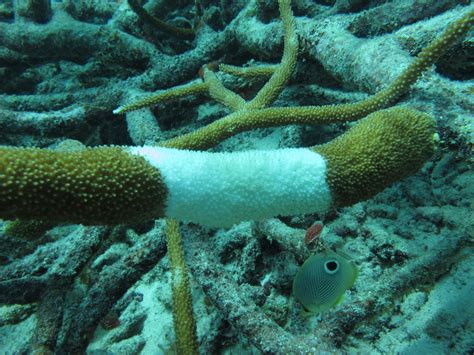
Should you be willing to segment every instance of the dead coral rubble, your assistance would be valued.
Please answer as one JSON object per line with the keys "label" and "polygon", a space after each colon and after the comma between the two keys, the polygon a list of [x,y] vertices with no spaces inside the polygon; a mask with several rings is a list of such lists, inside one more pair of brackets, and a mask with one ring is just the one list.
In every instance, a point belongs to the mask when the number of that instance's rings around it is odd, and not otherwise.
{"label": "dead coral rubble", "polygon": [[[462,156],[454,157],[447,149],[465,149],[474,139],[468,128],[471,103],[469,83],[447,79],[451,69],[445,64],[446,71],[431,70],[413,89],[405,103],[438,116],[443,149],[423,173],[400,184],[368,202],[326,216],[268,221],[244,230],[239,227],[226,232],[188,230],[185,236],[186,255],[192,274],[231,329],[226,336],[216,328],[204,342],[211,350],[239,342],[242,334],[265,353],[334,352],[337,346],[348,349],[356,342],[368,347],[391,329],[383,328],[404,296],[422,292],[429,299],[430,290],[457,265],[466,247],[472,248],[472,225],[467,224],[472,196],[472,175]],[[46,8],[44,13],[32,8],[14,10],[0,3],[0,97],[0,144],[46,146],[74,137],[88,144],[141,144],[191,130],[207,122],[191,119],[195,116],[206,117],[223,109],[200,98],[182,99],[173,107],[159,106],[157,118],[142,113],[125,124],[112,115],[113,109],[137,94],[168,87],[196,78],[199,68],[215,59],[244,66],[251,57],[270,63],[281,57],[281,27],[273,17],[265,16],[257,10],[277,8],[269,2],[235,2],[230,6],[204,4],[204,13],[199,15],[188,5],[166,10],[170,18],[173,14],[200,17],[203,24],[192,41],[177,43],[142,22],[124,3],[76,1],[52,2],[38,0],[30,2]],[[5,305],[38,303],[31,341],[22,350],[85,352],[96,328],[106,318],[121,330],[116,342],[134,338],[141,330],[145,316],[138,311],[137,322],[118,324],[117,316],[133,303],[127,293],[166,253],[162,224],[134,226],[136,238],[106,228],[78,227],[35,248],[22,242],[2,242],[2,265],[0,269],[0,302]],[[404,69],[414,54],[441,31],[447,23],[459,18],[466,10],[454,0],[433,1],[437,6],[423,7],[418,0],[406,2],[415,12],[399,6],[402,1],[318,1],[295,0],[296,21],[304,64],[300,64],[290,87],[284,91],[277,104],[288,105],[348,102],[384,87]],[[317,217],[323,219],[329,231],[325,243],[352,251],[362,270],[360,279],[341,307],[323,316],[316,326],[302,321],[296,310],[282,300],[290,299],[291,275],[308,252],[303,245],[304,230]],[[24,305],[19,317],[9,317],[9,325],[27,318],[36,308]],[[241,79],[227,79],[226,83],[245,92],[248,84]],[[258,133],[245,135],[247,147],[259,147]],[[275,143],[282,146],[303,140],[299,136],[282,138]],[[470,48],[461,42],[441,62],[441,67],[462,48]],[[160,1],[149,1],[148,10],[159,13]],[[239,147],[240,136],[227,142],[229,148]],[[317,82],[309,89],[305,85],[309,76]],[[142,349],[145,341],[139,338],[133,349]],[[433,323],[429,334],[437,334]],[[250,31],[251,26],[258,26],[259,31]]]}

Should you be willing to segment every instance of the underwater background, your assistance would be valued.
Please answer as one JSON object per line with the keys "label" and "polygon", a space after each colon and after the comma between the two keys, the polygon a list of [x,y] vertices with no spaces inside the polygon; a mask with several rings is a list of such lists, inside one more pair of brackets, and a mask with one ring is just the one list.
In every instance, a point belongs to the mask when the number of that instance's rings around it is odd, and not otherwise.
{"label": "underwater background", "polygon": [[[474,350],[474,183],[473,158],[474,128],[473,111],[474,35],[472,29],[449,48],[395,104],[414,108],[435,117],[438,140],[435,153],[419,172],[396,183],[370,199],[322,214],[309,214],[238,223],[229,228],[207,228],[195,223],[181,223],[181,236],[192,295],[199,353],[249,354],[274,353],[472,354]],[[228,1],[92,0],[0,0],[0,145],[71,151],[99,145],[135,146],[152,145],[194,131],[228,115],[232,111],[218,93],[209,93],[200,86],[207,68],[214,72],[220,83],[247,101],[252,99],[275,71],[283,55],[284,33],[277,0]],[[196,349],[183,348],[176,336],[173,314],[193,323],[172,291],[174,265],[167,253],[165,220],[161,219],[142,223],[99,226],[20,220],[0,222],[0,353],[28,353],[151,354],[196,353]],[[392,83],[423,48],[442,34],[446,27],[474,10],[470,1],[430,0],[292,0],[291,6],[295,19],[298,54],[296,67],[271,107],[342,104],[364,100]],[[326,311],[307,313],[292,293],[293,279],[309,256],[326,254],[328,249],[346,256],[357,266],[356,278]],[[351,122],[310,125],[298,124],[254,129],[233,135],[210,150],[218,152],[306,147],[329,142],[355,124]],[[119,113],[117,107],[188,83],[197,84],[195,91],[162,96],[134,111]],[[262,73],[250,75],[218,64],[263,68]],[[0,199],[2,193],[0,156]]]}

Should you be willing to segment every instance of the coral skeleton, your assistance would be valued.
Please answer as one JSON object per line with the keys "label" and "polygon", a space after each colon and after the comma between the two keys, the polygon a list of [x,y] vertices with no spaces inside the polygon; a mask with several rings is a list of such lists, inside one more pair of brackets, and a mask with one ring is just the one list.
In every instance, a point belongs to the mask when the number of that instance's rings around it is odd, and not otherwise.
{"label": "coral skeleton", "polygon": [[[268,81],[251,101],[246,102],[221,87],[209,70],[205,70],[210,95],[236,112],[204,128],[160,144],[166,147],[201,149],[214,145],[226,137],[248,129],[292,123],[314,123],[353,120],[375,111],[345,135],[322,147],[274,152],[220,153],[192,153],[148,147],[136,148],[96,148],[77,153],[55,153],[39,149],[1,148],[0,167],[1,197],[0,218],[28,218],[87,224],[111,224],[121,221],[130,223],[154,218],[169,217],[214,227],[228,227],[237,222],[254,219],[259,220],[275,216],[327,211],[332,206],[348,205],[369,198],[394,182],[417,171],[433,152],[434,128],[430,118],[412,109],[396,109],[376,112],[399,98],[435,60],[457,39],[466,33],[474,21],[473,11],[453,24],[438,38],[426,47],[418,56],[390,86],[365,100],[353,104],[313,107],[263,108],[274,101],[290,77],[295,65],[297,49],[294,20],[289,1],[281,0],[280,9],[285,31],[285,43],[282,61]],[[157,99],[145,99],[142,103],[120,108],[114,112],[124,112],[155,103]],[[173,89],[177,96],[189,91]],[[147,163],[133,155],[144,157]]]}
{"label": "coral skeleton", "polygon": [[[474,271],[472,239],[472,170],[464,156],[473,143],[469,73],[474,6],[453,0],[327,1],[158,1],[19,0],[0,5],[0,87],[0,238],[0,350],[7,353],[168,353],[189,354],[224,352],[278,354],[472,352],[472,308],[472,285],[462,281]],[[337,253],[354,267],[341,283],[323,282],[316,289],[309,279],[335,276],[343,259],[332,264]],[[299,267],[312,258],[331,272],[323,274],[307,268],[298,282]],[[318,224],[317,242],[305,244],[305,234]],[[304,307],[322,313],[317,319],[302,317]],[[313,258],[323,252],[330,260]]]}

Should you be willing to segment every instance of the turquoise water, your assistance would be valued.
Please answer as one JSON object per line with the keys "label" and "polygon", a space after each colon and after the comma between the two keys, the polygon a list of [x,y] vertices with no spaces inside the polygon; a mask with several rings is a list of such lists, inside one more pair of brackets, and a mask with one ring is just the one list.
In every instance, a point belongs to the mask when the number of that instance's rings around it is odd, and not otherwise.
{"label": "turquoise water", "polygon": [[[268,1],[178,1],[0,0],[0,219],[0,352],[5,353],[109,353],[113,354],[210,353],[244,354],[263,353],[336,353],[471,354],[474,349],[473,221],[474,182],[472,152],[474,137],[472,63],[472,5],[466,1],[438,0],[328,1]],[[349,259],[359,272],[322,306],[304,307],[292,294],[294,276],[311,255],[333,255],[331,250]],[[412,121],[399,126],[393,113],[361,128],[368,113],[393,106],[403,107],[435,124],[427,128]],[[418,79],[405,73],[438,37],[450,43],[428,53],[428,64]],[[159,150],[156,156],[134,154],[136,146],[163,146],[222,154],[174,154]],[[332,282],[307,281],[311,294],[296,298],[320,300]],[[188,216],[197,216],[217,227],[220,215],[237,222],[228,228],[210,228]],[[325,142],[337,147],[346,131],[359,132],[339,150],[326,149]],[[445,39],[445,29],[464,20],[456,40]],[[337,262],[309,274],[338,274]],[[298,160],[310,153],[316,155],[314,170]],[[179,233],[173,232],[163,216],[179,219]],[[248,213],[258,211],[258,220],[247,220]],[[314,199],[314,208],[308,206],[308,196]]]}

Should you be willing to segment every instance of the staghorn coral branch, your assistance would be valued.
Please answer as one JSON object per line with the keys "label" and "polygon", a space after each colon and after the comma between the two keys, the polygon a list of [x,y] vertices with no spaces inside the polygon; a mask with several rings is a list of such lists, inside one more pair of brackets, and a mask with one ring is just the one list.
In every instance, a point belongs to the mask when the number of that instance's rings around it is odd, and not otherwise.
{"label": "staghorn coral branch", "polygon": [[61,335],[54,351],[65,353],[81,353],[85,351],[93,331],[99,322],[125,293],[135,283],[157,263],[166,254],[166,244],[163,229],[159,224],[149,232],[141,236],[139,242],[129,248],[121,258],[101,271],[96,281],[78,304],[76,299],[70,299],[65,306],[66,311],[63,321]]}
{"label": "staghorn coral branch", "polygon": [[296,32],[296,26],[294,17],[290,5],[292,0],[281,0],[279,3],[280,16],[281,16],[284,32],[284,49],[281,61],[266,84],[262,87],[254,98],[246,105],[246,109],[251,110],[257,109],[265,107],[274,102],[290,79],[293,72],[296,66],[298,51],[298,40]]}
{"label": "staghorn coral branch", "polygon": [[42,298],[44,293],[51,289],[60,288],[70,284],[107,235],[107,229],[102,227],[80,227],[68,236],[52,244],[48,244],[38,247],[34,253],[16,262],[10,264],[0,269],[0,302],[6,304],[21,304],[34,302]]}
{"label": "staghorn coral branch", "polygon": [[453,43],[463,36],[472,26],[474,22],[474,11],[470,11],[459,20],[451,24],[441,36],[428,45],[389,87],[366,99],[356,103],[321,106],[310,106],[275,108],[247,111],[239,111],[225,117],[205,127],[190,133],[169,140],[163,143],[164,147],[183,148],[199,150],[211,147],[236,134],[250,129],[291,124],[324,124],[357,120],[372,112],[379,110],[394,103],[403,95],[428,67],[432,65]]}
{"label": "staghorn coral branch", "polygon": [[326,211],[332,206],[343,206],[369,198],[392,183],[417,171],[434,152],[434,122],[430,116],[412,109],[396,107],[371,114],[343,135],[327,144],[310,148],[230,153],[206,153],[147,146],[123,148],[113,147],[88,148],[77,152],[68,152],[32,149],[0,148],[0,181],[1,185],[0,218],[25,218],[93,224],[133,223],[161,217],[169,217],[216,227],[228,227],[243,220],[258,220],[274,216]]}
{"label": "staghorn coral branch", "polygon": [[61,288],[51,288],[42,297],[39,303],[37,315],[37,322],[30,344],[30,349],[34,351],[48,353],[54,351],[59,333],[61,329],[65,303],[66,291]]}
{"label": "staghorn coral branch", "polygon": [[195,95],[205,93],[207,93],[209,85],[206,83],[195,82],[183,85],[171,88],[172,89],[165,90],[154,95],[148,96],[128,104],[119,107],[112,111],[115,114],[120,114],[159,104],[160,103],[172,101],[188,95]]}
{"label": "staghorn coral branch", "polygon": [[219,64],[219,70],[228,74],[233,75],[239,77],[251,79],[252,78],[266,77],[270,77],[274,73],[278,66],[276,65],[263,65],[255,66],[241,67],[225,64]]}
{"label": "staghorn coral branch", "polygon": [[171,219],[166,219],[166,235],[168,254],[170,262],[172,275],[171,281],[173,305],[173,322],[176,336],[177,350],[178,354],[199,354],[199,352],[194,314],[188,270],[185,263],[184,254],[178,222]]}
{"label": "staghorn coral branch", "polygon": [[[229,108],[233,111],[246,110],[253,110],[265,107],[274,102],[285,86],[290,79],[296,65],[298,50],[298,43],[295,20],[291,9],[289,0],[283,0],[279,2],[280,13],[283,25],[284,33],[284,47],[283,56],[281,62],[278,66],[270,67],[266,67],[265,74],[271,73],[268,81],[251,101],[247,102],[238,95],[225,87],[219,80],[215,74],[206,66],[202,67],[204,84],[194,84],[171,88],[161,93],[144,98],[138,101],[119,107],[112,112],[116,114],[129,112],[146,106],[150,106],[165,101],[192,94],[200,93],[207,90],[209,94],[213,99]],[[259,72],[252,71],[253,75]],[[223,66],[224,69],[229,67]]]}
{"label": "staghorn coral branch", "polygon": [[264,354],[307,354],[312,353],[325,354],[334,349],[321,339],[311,336],[301,339],[295,337],[281,327],[258,307],[253,300],[246,296],[230,275],[221,267],[219,262],[206,244],[193,239],[186,239],[185,245],[188,252],[186,256],[192,274],[216,307],[222,312],[224,316],[239,332],[243,334]]}
{"label": "staghorn coral branch", "polygon": [[216,74],[205,66],[203,69],[203,78],[208,85],[209,94],[213,99],[222,104],[232,111],[238,111],[243,109],[246,107],[246,103],[244,99],[237,94],[230,90],[225,87],[218,78]]}
{"label": "staghorn coral branch", "polygon": [[[262,335],[264,339],[260,339],[259,336],[260,334],[257,336],[253,335],[252,330],[244,326],[249,325],[245,319],[242,323],[243,324],[242,329],[245,329],[247,334],[249,334],[249,336],[253,336],[252,340],[253,339],[255,343],[260,345],[263,349],[278,349],[278,345],[277,347],[269,345],[267,347],[268,342],[272,340],[268,333],[263,328]],[[292,345],[294,340],[290,337],[288,337],[278,329],[273,327],[274,324],[272,324],[267,328],[271,330],[269,331],[274,331],[275,333],[273,334],[278,334],[278,339],[284,340],[290,342]],[[87,329],[91,328],[89,323],[85,322],[84,323],[78,322],[73,324],[75,325],[83,325],[85,324]],[[91,310],[92,306],[91,306],[87,309],[89,311],[85,313],[88,315],[93,312],[91,312]],[[316,349],[312,348],[304,348],[304,347],[300,349],[302,349],[314,351]],[[92,301],[88,301],[93,303],[98,301],[92,297]],[[251,316],[256,314],[257,316],[261,316],[261,313],[257,313],[249,315]],[[223,306],[224,308],[223,302],[224,304],[224,300],[220,300],[222,308]],[[285,347],[281,347],[281,349],[287,350],[291,350]],[[232,303],[231,305],[237,307],[239,306],[234,304],[236,303]],[[82,336],[86,333],[87,336],[87,332],[81,332]],[[233,314],[229,314],[230,319],[231,318]],[[103,297],[104,297],[108,296],[103,294],[102,293]],[[260,329],[261,329],[256,327],[252,329]],[[297,344],[294,348],[298,348],[296,346],[300,346],[298,345]],[[267,325],[266,321],[264,325]],[[245,304],[245,298],[243,301],[244,301]],[[112,289],[113,291],[113,288],[108,289]],[[235,323],[239,324],[238,322]],[[94,291],[96,290],[95,288]],[[231,296],[233,295],[228,295]]]}
{"label": "staghorn coral branch", "polygon": [[36,22],[39,23],[44,23],[48,22],[52,15],[51,4],[51,0],[28,0],[26,1],[17,1],[15,5],[15,12],[17,16],[21,16]]}
{"label": "staghorn coral branch", "polygon": [[[254,154],[251,159],[235,154],[226,159],[226,154],[206,155],[150,147],[121,149],[115,148],[102,148],[67,154],[5,148],[0,159],[0,178],[5,183],[4,204],[0,206],[0,216],[4,218],[32,218],[87,223],[115,223],[119,221],[138,221],[166,216],[185,221],[192,221],[211,226],[229,226],[242,220],[267,218],[272,216],[325,211],[331,206],[347,205],[368,198],[399,179],[415,172],[433,152],[433,125],[429,117],[413,110],[393,109],[373,114],[345,135],[327,145],[297,152],[277,151],[274,157],[265,153]],[[474,23],[474,11],[470,11],[464,17],[450,25],[442,35],[425,48],[406,70],[388,88],[369,98],[355,104],[248,110],[240,110],[202,129],[163,143],[163,147],[198,149],[211,147],[227,137],[248,129],[294,123],[308,124],[354,120],[392,103],[412,85],[426,68],[430,65],[456,40],[465,34]],[[280,175],[287,180],[276,183],[271,181],[276,167],[272,164],[288,166],[288,172]],[[61,196],[66,192],[69,197],[64,203],[78,207],[74,209],[59,208],[52,196]],[[263,200],[243,210],[242,203],[253,196],[258,189]],[[230,191],[225,183],[242,187]],[[286,187],[285,193],[276,193],[275,189],[281,189],[281,185]],[[292,204],[284,203],[278,199],[289,199],[291,194]],[[102,178],[102,171],[109,171],[108,179]],[[42,173],[38,176],[29,173],[31,169]],[[292,168],[293,162],[300,162],[297,168]],[[197,202],[203,209],[192,208]],[[285,9],[283,0],[281,9],[283,17]],[[80,165],[81,174],[74,173]],[[230,175],[228,164],[235,172]],[[77,179],[86,182],[78,186]],[[192,181],[206,181],[194,185]],[[391,164],[380,164],[388,160]]]}
{"label": "staghorn coral branch", "polygon": [[[67,115],[72,108],[81,107],[85,113],[77,113],[77,120],[67,121],[68,135],[93,143],[94,128],[113,117],[111,113],[123,97],[131,96],[127,92],[175,85],[193,77],[199,68],[225,48],[230,29],[217,33],[206,27],[202,29],[202,35],[196,39],[195,46],[186,52],[175,55],[168,55],[158,50],[154,44],[129,34],[119,20],[110,21],[105,24],[98,24],[79,20],[77,14],[58,3],[53,3],[54,15],[49,22],[40,26],[29,21],[0,22],[0,61],[7,64],[7,68],[2,68],[3,80],[0,98],[0,131],[2,141],[12,145],[21,138],[21,145],[45,146],[57,141],[58,132],[62,131],[64,123],[54,112],[61,112]],[[18,137],[16,132],[23,129],[23,115],[37,113],[38,118],[44,118],[46,137],[42,130],[31,125],[30,138]],[[118,8],[115,13],[118,18],[130,17],[130,13]],[[72,80],[64,80],[65,75]]]}
{"label": "staghorn coral branch", "polygon": [[385,276],[380,280],[376,284],[372,285],[372,289],[368,298],[354,301],[333,314],[326,321],[328,326],[315,332],[317,335],[325,339],[330,339],[337,347],[341,344],[347,336],[354,328],[375,315],[382,312],[387,305],[387,299],[396,299],[408,291],[418,287],[425,282],[431,282],[445,274],[447,269],[452,265],[465,247],[472,244],[467,235],[463,234],[458,234],[449,239],[439,241],[435,249],[429,253],[425,253],[412,262],[400,268],[392,274]]}
{"label": "staghorn coral branch", "polygon": [[179,39],[189,40],[193,40],[195,37],[195,29],[190,29],[177,27],[167,23],[151,15],[135,0],[128,0],[128,3],[132,10],[145,22],[150,24],[163,32]]}

